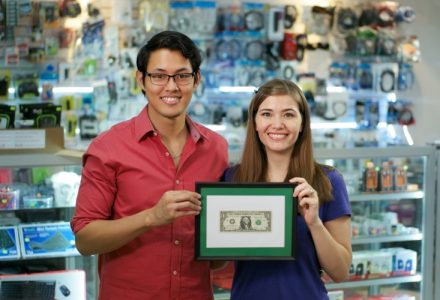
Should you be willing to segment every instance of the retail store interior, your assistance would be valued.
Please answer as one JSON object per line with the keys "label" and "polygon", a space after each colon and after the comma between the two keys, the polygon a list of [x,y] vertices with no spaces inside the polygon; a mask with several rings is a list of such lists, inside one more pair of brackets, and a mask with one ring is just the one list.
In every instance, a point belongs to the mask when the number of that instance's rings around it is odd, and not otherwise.
{"label": "retail store interior", "polygon": [[[436,217],[440,211],[440,117],[440,60],[439,56],[440,2],[433,0],[408,1],[312,0],[241,1],[235,0],[202,1],[108,0],[0,0],[0,299],[32,299],[43,288],[54,299],[93,300],[98,298],[97,256],[81,256],[75,246],[75,237],[70,226],[81,176],[81,159],[91,140],[112,126],[137,115],[148,102],[135,81],[137,51],[155,34],[168,29],[187,34],[201,50],[203,61],[201,68],[202,81],[193,96],[188,112],[194,120],[219,133],[228,141],[230,165],[240,162],[250,100],[260,85],[274,77],[295,81],[303,90],[311,111],[314,150],[317,160],[334,166],[344,175],[352,209],[352,235],[353,257],[348,279],[338,284],[323,276],[331,300],[390,300],[440,299],[440,238],[440,222]],[[225,269],[212,273],[214,300],[229,299],[233,269],[232,261]]]}

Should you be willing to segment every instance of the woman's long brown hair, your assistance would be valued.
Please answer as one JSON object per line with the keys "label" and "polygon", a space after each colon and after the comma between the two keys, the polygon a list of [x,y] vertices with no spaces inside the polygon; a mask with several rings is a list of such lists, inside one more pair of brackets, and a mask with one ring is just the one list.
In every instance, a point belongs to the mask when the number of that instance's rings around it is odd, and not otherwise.
{"label": "woman's long brown hair", "polygon": [[315,161],[313,154],[312,134],[310,124],[310,113],[308,104],[304,95],[300,88],[294,83],[288,80],[278,79],[273,79],[262,85],[255,94],[249,106],[247,130],[242,157],[233,178],[234,182],[265,182],[268,165],[267,157],[264,145],[261,143],[256,130],[255,118],[258,110],[261,104],[267,97],[275,95],[287,95],[292,97],[298,104],[300,112],[302,116],[302,130],[299,135],[292,152],[285,182],[294,177],[303,177],[309,182],[318,193],[321,203],[328,201],[332,199],[332,187],[330,182],[323,169],[324,168],[332,168],[321,164]]}

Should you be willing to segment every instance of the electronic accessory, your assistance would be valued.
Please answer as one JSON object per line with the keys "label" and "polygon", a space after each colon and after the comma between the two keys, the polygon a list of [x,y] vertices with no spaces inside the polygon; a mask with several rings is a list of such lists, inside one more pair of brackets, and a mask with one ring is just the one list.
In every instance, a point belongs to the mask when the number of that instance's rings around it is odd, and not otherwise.
{"label": "electronic accessory", "polygon": [[308,33],[314,33],[318,35],[323,36],[327,35],[332,27],[333,23],[334,14],[335,8],[333,7],[328,7],[318,6],[314,5],[316,6],[312,6],[311,12],[312,14],[309,22],[308,23]]}
{"label": "electronic accessory", "polygon": [[150,32],[154,30],[165,30],[168,25],[168,5],[164,5],[161,1],[146,0],[142,0],[139,4],[139,16],[143,23],[145,31]]}
{"label": "electronic accessory", "polygon": [[294,34],[285,32],[287,33],[284,33],[284,38],[281,44],[280,52],[281,56],[284,60],[295,60],[297,57],[297,41],[294,35]]}
{"label": "electronic accessory", "polygon": [[173,14],[169,19],[169,23],[170,29],[181,32],[188,33],[193,29],[192,3],[188,2],[181,2],[173,1],[171,4],[171,11]]}
{"label": "electronic accessory", "polygon": [[347,8],[342,8],[338,10],[337,17],[337,26],[338,30],[342,33],[355,29],[358,25],[358,17],[356,13],[352,8],[346,7]]}
{"label": "electronic accessory", "polygon": [[298,13],[297,9],[295,5],[285,5],[284,8],[284,28],[287,29],[291,29],[295,23],[297,19],[298,15]]}
{"label": "electronic accessory", "polygon": [[299,34],[296,38],[297,49],[296,50],[296,60],[300,62],[303,61],[305,54],[305,49],[306,49],[308,44],[307,39],[307,35],[303,34]]}
{"label": "electronic accessory", "polygon": [[412,111],[407,104],[401,108],[400,109],[397,116],[398,123],[401,125],[410,125],[415,123],[415,119]]}
{"label": "electronic accessory", "polygon": [[67,297],[69,296],[71,292],[70,291],[66,285],[61,285],[59,288],[60,292],[64,295],[63,296]]}
{"label": "electronic accessory", "polygon": [[11,74],[10,70],[0,70],[0,99],[8,99],[9,87],[11,80]]}
{"label": "electronic accessory", "polygon": [[38,84],[38,80],[33,78],[34,77],[23,77],[17,80],[18,84],[17,92],[17,96],[22,99],[23,98],[27,98],[38,97],[40,93],[39,94]]}
{"label": "electronic accessory", "polygon": [[267,43],[266,46],[266,53],[265,57],[266,63],[266,68],[269,70],[274,71],[279,69],[280,68],[280,64],[279,49],[280,43],[274,42],[272,43]]}
{"label": "electronic accessory", "polygon": [[396,42],[393,36],[389,33],[382,31],[381,31],[378,36],[377,41],[377,46],[376,48],[377,54],[382,55],[392,55],[396,54],[397,50],[397,47]]}
{"label": "electronic accessory", "polygon": [[380,6],[379,6],[377,10],[377,26],[382,27],[391,27],[394,25],[395,19],[395,13],[393,9],[389,6],[385,4]]}
{"label": "electronic accessory", "polygon": [[266,52],[266,45],[262,42],[258,40],[254,40],[247,43],[246,42],[245,51],[245,55],[247,59],[252,60],[263,60],[265,56]]}
{"label": "electronic accessory", "polygon": [[16,106],[3,104],[0,104],[0,129],[14,128],[16,110]]}
{"label": "electronic accessory", "polygon": [[22,120],[32,120],[33,128],[41,128],[58,127],[60,126],[61,112],[62,108],[61,105],[56,105],[52,103],[35,103],[31,104],[19,104],[19,111],[22,115]]}
{"label": "electronic accessory", "polygon": [[347,109],[349,98],[348,92],[344,90],[345,91],[341,91],[328,91],[326,96],[319,96],[320,100],[318,102],[318,96],[316,102],[316,107],[315,111],[318,116],[326,120],[332,121],[342,117],[347,113]]}
{"label": "electronic accessory", "polygon": [[264,16],[262,12],[260,11],[255,10],[251,10],[247,12],[246,12],[244,16],[244,18],[245,28],[250,31],[258,31],[263,29],[264,27]]}
{"label": "electronic accessory", "polygon": [[359,27],[366,26],[374,26],[377,22],[377,18],[378,18],[376,9],[372,7],[368,7],[368,8],[363,9],[359,18],[359,19],[358,23]]}
{"label": "electronic accessory", "polygon": [[241,12],[239,7],[235,6],[229,6],[227,7],[220,7],[217,12],[217,17],[216,21],[217,25],[217,31],[221,32],[224,31],[242,31],[244,28],[244,18]]}
{"label": "electronic accessory", "polygon": [[55,293],[56,281],[16,281],[2,280],[0,294],[2,299],[21,299],[44,300],[51,300],[55,299]]}
{"label": "electronic accessory", "polygon": [[396,80],[396,75],[394,71],[390,69],[386,69],[382,71],[380,75],[380,83],[379,83],[381,91],[387,93],[391,92],[395,90]]}
{"label": "electronic accessory", "polygon": [[286,79],[292,80],[295,76],[295,71],[293,67],[288,65],[283,68],[283,78]]}
{"label": "electronic accessory", "polygon": [[358,28],[356,36],[356,54],[359,55],[363,56],[370,55],[374,55],[376,52],[376,46],[377,34],[376,30],[372,29],[371,27],[366,26]]}
{"label": "electronic accessory", "polygon": [[217,42],[215,46],[215,50],[216,56],[218,60],[224,60],[229,59],[233,60],[237,59],[241,56],[242,52],[242,47],[240,41],[236,39],[233,39],[229,40],[221,40]]}
{"label": "electronic accessory", "polygon": [[[212,21],[216,19],[216,1],[194,1],[194,7],[192,11],[193,29],[198,33],[202,35],[213,35],[215,28],[215,22]],[[161,1],[154,1],[157,2],[163,2]]]}
{"label": "electronic accessory", "polygon": [[415,11],[412,7],[408,6],[399,6],[397,9],[395,16],[395,21],[398,22],[403,22],[410,23],[414,21],[416,17],[416,15]]}
{"label": "electronic accessory", "polygon": [[412,68],[412,65],[411,65],[407,63],[403,63],[399,66],[398,81],[398,90],[404,91],[409,89],[414,85],[415,81],[415,75]]}
{"label": "electronic accessory", "polygon": [[267,36],[269,41],[282,41],[284,37],[284,25],[283,27],[284,19],[284,11],[282,7],[275,7],[275,6],[269,8],[268,15]]}
{"label": "electronic accessory", "polygon": [[81,7],[77,0],[64,0],[60,3],[59,8],[59,13],[60,17],[69,17],[74,18],[81,14]]}
{"label": "electronic accessory", "polygon": [[369,64],[362,64],[358,66],[356,76],[357,82],[360,89],[366,89],[370,90],[373,89],[374,85],[374,78],[372,70]]}
{"label": "electronic accessory", "polygon": [[348,33],[345,37],[345,52],[348,54],[356,55],[357,53],[357,38],[354,33]]}

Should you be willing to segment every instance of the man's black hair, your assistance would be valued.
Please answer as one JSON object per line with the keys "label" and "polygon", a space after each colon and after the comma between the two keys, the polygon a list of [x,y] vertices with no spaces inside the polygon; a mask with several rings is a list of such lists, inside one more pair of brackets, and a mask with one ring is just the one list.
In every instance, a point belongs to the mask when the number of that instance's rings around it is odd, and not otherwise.
{"label": "man's black hair", "polygon": [[[166,49],[179,51],[186,58],[190,61],[192,67],[192,71],[197,74],[200,68],[201,62],[202,61],[199,49],[191,39],[187,36],[179,32],[173,31],[164,31],[157,34],[150,39],[139,51],[137,57],[137,68],[143,75],[143,81],[145,78],[147,65],[149,61],[150,55],[153,51],[161,49]],[[195,80],[197,80],[197,76],[195,76]]]}

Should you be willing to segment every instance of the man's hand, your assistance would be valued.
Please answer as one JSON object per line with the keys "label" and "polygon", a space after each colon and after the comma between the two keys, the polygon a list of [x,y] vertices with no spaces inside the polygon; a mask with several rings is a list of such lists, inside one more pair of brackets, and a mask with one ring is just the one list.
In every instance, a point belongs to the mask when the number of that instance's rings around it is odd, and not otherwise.
{"label": "man's hand", "polygon": [[154,207],[150,209],[149,213],[147,216],[147,222],[148,226],[158,226],[168,224],[176,219],[184,216],[195,215],[200,214],[201,207],[200,194],[193,192],[185,190],[181,190],[177,191],[168,191],[164,193],[158,203]]}

